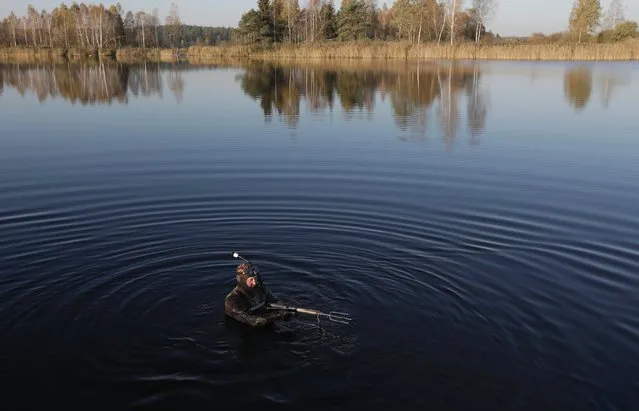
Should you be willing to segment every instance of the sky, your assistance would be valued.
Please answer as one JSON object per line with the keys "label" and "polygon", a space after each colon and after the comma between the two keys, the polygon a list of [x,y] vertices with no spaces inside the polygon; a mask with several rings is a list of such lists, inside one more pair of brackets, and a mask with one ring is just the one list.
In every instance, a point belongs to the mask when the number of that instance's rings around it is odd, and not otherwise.
{"label": "sky", "polygon": [[[565,30],[572,5],[574,0],[497,0],[499,4],[497,11],[493,20],[487,24],[489,30],[502,36],[514,36],[529,35],[534,32],[550,33]],[[222,26],[236,26],[243,12],[247,11],[256,6],[256,0],[119,0],[124,10],[144,10],[150,12],[157,6],[162,17],[166,15],[172,2],[176,3],[179,7],[182,20],[187,24]],[[31,4],[39,10],[43,9],[50,10],[60,4],[63,0],[0,0],[0,16],[4,17],[13,10],[20,15],[25,15],[27,4]],[[626,18],[632,20],[639,21],[639,0],[624,0]],[[377,0],[379,7],[385,3],[390,7],[394,0]],[[611,0],[601,0],[605,11]],[[108,6],[118,1],[102,0],[102,3]],[[79,0],[77,2],[98,3],[100,0]],[[299,0],[302,6],[309,0]],[[335,0],[335,4],[339,7],[341,0]],[[472,0],[464,0],[466,5],[470,4]],[[72,2],[67,0],[67,5]]]}

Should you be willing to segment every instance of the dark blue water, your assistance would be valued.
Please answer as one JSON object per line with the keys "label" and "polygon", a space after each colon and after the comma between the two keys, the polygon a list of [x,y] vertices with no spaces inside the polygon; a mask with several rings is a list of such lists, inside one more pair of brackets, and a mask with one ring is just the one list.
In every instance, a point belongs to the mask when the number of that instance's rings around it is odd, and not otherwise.
{"label": "dark blue water", "polygon": [[[639,90],[639,64],[514,63],[375,63],[333,62],[331,66],[222,63],[214,65],[0,65],[0,379],[3,409],[90,409],[209,410],[221,407],[310,410],[344,409],[489,410],[633,410],[639,403],[639,124],[636,107]],[[249,330],[223,317],[223,300],[234,284],[235,250],[261,265],[266,282],[284,300],[306,307],[349,312],[355,320],[350,327],[303,316],[270,330]]]}

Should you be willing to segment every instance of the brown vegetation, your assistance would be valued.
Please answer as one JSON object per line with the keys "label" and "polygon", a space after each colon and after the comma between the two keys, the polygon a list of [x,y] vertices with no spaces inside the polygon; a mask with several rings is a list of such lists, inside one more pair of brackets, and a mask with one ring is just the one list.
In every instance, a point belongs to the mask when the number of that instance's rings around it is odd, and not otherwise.
{"label": "brown vegetation", "polygon": [[286,45],[270,48],[263,48],[247,45],[235,46],[191,47],[188,51],[188,57],[200,60],[227,57],[244,57],[264,59],[422,59],[535,60],[586,60],[597,61],[610,60],[623,61],[639,59],[639,46],[637,42],[628,41],[623,43],[605,44],[501,44],[488,45],[462,44],[455,46],[433,44],[413,45],[406,43],[394,42],[328,43],[309,45]]}
{"label": "brown vegetation", "polygon": [[64,60],[67,56],[67,51],[63,49],[44,49],[21,47],[15,48],[0,48],[0,62],[26,62],[49,61]]}
{"label": "brown vegetation", "polygon": [[133,48],[124,48],[118,50],[115,54],[116,59],[121,62],[159,61],[172,61],[176,59],[176,51],[173,49],[159,49],[155,48],[151,49]]}

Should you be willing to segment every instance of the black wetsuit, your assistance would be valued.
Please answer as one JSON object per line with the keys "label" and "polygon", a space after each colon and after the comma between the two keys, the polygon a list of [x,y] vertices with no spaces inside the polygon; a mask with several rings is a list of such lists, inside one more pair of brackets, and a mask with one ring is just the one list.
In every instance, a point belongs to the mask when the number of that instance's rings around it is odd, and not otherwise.
{"label": "black wetsuit", "polygon": [[267,310],[266,306],[271,303],[276,303],[280,300],[264,284],[260,284],[255,287],[251,288],[239,283],[227,296],[225,302],[225,314],[236,320],[254,327],[265,326],[270,324],[277,320],[283,319],[287,319],[293,314],[285,311],[279,311]]}

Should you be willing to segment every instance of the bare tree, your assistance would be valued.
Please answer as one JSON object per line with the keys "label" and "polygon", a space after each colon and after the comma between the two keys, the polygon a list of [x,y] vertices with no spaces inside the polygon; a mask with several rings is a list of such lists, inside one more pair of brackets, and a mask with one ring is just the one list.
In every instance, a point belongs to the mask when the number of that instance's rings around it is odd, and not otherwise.
{"label": "bare tree", "polygon": [[177,41],[179,47],[180,40],[179,36],[180,30],[182,24],[179,15],[179,10],[177,5],[173,3],[171,6],[169,14],[166,18],[166,25],[168,26],[170,33],[172,46],[175,47]]}
{"label": "bare tree", "polygon": [[476,27],[475,40],[478,43],[481,37],[481,28],[486,26],[486,23],[493,17],[497,7],[498,0],[474,0],[472,2],[476,20],[475,23]]}
{"label": "bare tree", "polygon": [[31,5],[29,5],[28,8],[27,14],[27,18],[32,30],[32,35],[34,43],[34,46],[37,46],[37,28],[39,24],[39,14],[35,8]]}
{"label": "bare tree", "polygon": [[287,23],[289,41],[292,42],[293,38],[293,30],[295,26],[296,21],[300,13],[300,9],[298,0],[285,0],[284,7],[283,11],[285,19]]}
{"label": "bare tree", "polygon": [[19,23],[18,19],[13,11],[12,11],[7,20],[12,33],[13,43],[14,47],[17,47],[16,32],[16,27]]}
{"label": "bare tree", "polygon": [[143,11],[139,11],[141,12],[136,13],[135,18],[137,26],[140,28],[141,32],[140,32],[142,39],[142,47],[146,49],[146,28],[148,19],[148,15]]}
{"label": "bare tree", "polygon": [[438,44],[441,43],[441,42],[446,25],[449,12],[453,7],[453,6],[452,2],[455,0],[442,0],[441,4],[440,4],[442,20],[441,21],[441,28],[439,31],[438,40]]}
{"label": "bare tree", "polygon": [[159,12],[157,8],[157,7],[153,9],[152,19],[151,17],[153,28],[154,26],[155,43],[155,47],[160,47],[158,31],[158,27],[160,23]]}
{"label": "bare tree", "polygon": [[624,4],[623,6],[622,0],[612,0],[607,11],[603,21],[602,28],[605,30],[610,30],[616,27],[621,22],[625,21]]}
{"label": "bare tree", "polygon": [[454,44],[456,29],[455,27],[456,19],[456,15],[458,11],[462,8],[462,4],[465,0],[449,0],[452,1],[451,8],[451,19],[450,32],[451,46],[455,45]]}

